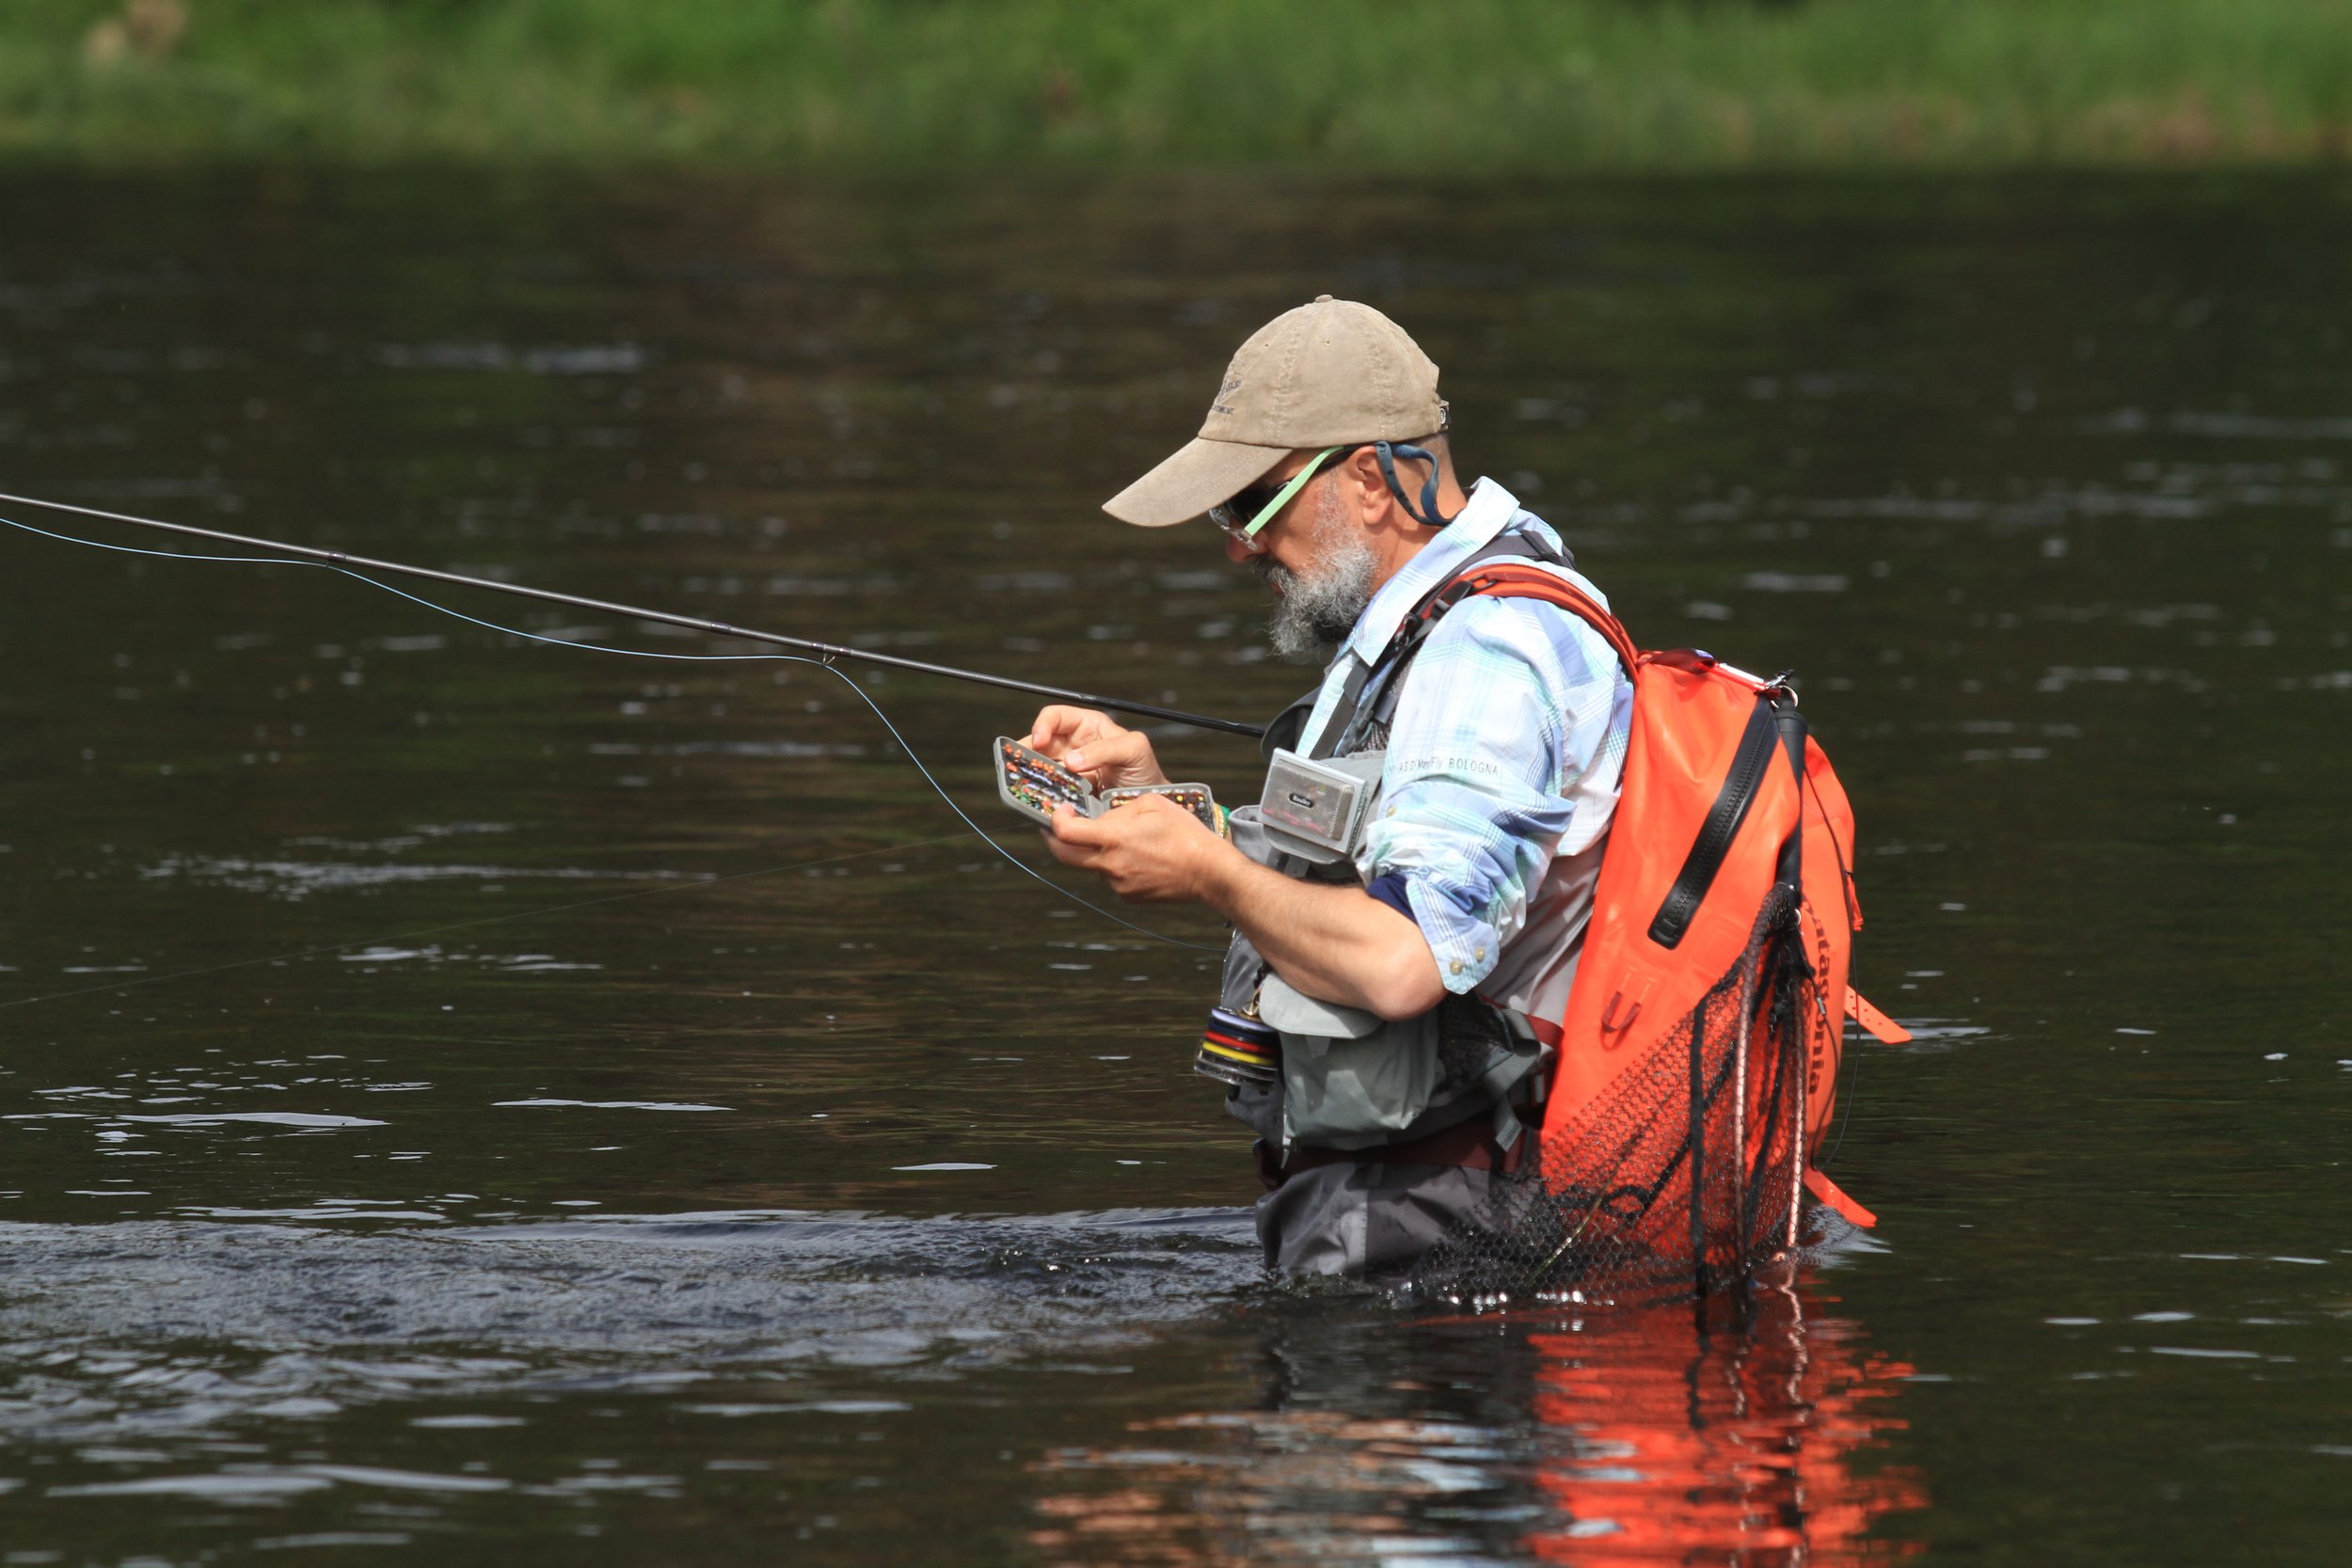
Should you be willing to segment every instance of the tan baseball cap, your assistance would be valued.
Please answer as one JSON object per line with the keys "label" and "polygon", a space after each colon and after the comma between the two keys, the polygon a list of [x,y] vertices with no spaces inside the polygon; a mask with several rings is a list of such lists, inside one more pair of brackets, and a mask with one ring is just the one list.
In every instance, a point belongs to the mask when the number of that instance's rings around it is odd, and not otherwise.
{"label": "tan baseball cap", "polygon": [[1406,441],[1439,433],[1446,427],[1446,406],[1437,394],[1438,369],[1400,326],[1372,307],[1324,294],[1274,319],[1247,341],[1233,357],[1197,437],[1104,504],[1104,511],[1122,521],[1143,527],[1166,527],[1196,518],[1259,479],[1294,450],[1381,440]]}

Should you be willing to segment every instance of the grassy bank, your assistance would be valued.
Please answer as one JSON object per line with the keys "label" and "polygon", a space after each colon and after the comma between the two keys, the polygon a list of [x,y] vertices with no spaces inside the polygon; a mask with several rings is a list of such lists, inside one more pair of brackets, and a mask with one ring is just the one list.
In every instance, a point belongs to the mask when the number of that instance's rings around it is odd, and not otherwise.
{"label": "grassy bank", "polygon": [[229,156],[495,158],[845,166],[1000,163],[1286,164],[1354,168],[1485,171],[1824,166],[2299,162],[2352,156],[2352,0],[13,0],[0,10],[0,155],[141,163]]}

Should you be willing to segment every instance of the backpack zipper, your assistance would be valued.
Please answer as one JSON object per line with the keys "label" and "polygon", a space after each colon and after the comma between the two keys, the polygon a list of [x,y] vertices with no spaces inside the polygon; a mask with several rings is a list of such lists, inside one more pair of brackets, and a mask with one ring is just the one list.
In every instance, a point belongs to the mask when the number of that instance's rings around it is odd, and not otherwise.
{"label": "backpack zipper", "polygon": [[1647,935],[1656,944],[1671,950],[1680,942],[1748,814],[1775,748],[1772,698],[1770,688],[1759,693],[1724,783],[1677,877],[1650,924]]}

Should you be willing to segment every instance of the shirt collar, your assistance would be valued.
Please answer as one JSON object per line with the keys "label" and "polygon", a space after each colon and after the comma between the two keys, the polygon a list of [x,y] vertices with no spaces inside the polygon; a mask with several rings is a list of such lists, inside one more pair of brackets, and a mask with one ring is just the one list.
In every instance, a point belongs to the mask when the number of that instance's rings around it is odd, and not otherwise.
{"label": "shirt collar", "polygon": [[1473,486],[1464,508],[1374,596],[1350,634],[1344,649],[1368,665],[1375,662],[1394,635],[1405,615],[1428,593],[1446,579],[1460,562],[1493,540],[1520,512],[1513,495],[1490,478],[1480,478]]}

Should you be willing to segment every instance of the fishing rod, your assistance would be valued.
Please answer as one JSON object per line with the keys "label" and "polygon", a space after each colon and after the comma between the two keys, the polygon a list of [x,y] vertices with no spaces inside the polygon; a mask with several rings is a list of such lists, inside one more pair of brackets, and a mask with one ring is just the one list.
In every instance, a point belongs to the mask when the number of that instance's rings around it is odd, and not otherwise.
{"label": "fishing rod", "polygon": [[828,665],[847,659],[1037,695],[1077,705],[1095,707],[1256,739],[1264,736],[1264,726],[885,654],[517,584],[40,499],[0,493],[0,501],[73,514],[149,530],[279,553],[345,570],[367,570],[440,582],[802,651]]}

